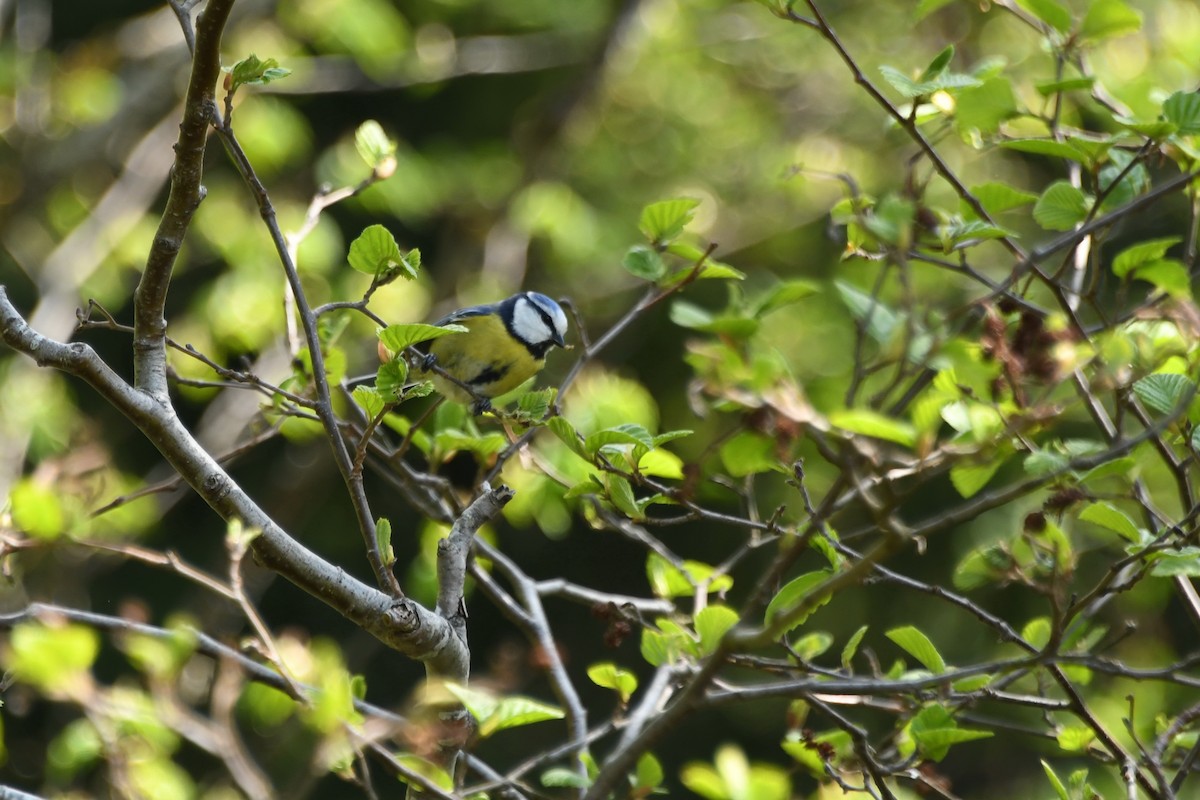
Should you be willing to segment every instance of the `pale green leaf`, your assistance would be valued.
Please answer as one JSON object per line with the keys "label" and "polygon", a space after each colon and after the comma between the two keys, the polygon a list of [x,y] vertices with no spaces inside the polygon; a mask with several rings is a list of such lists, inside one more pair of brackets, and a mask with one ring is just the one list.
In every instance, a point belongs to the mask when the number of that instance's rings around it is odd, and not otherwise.
{"label": "pale green leaf", "polygon": [[903,626],[888,631],[884,634],[933,673],[938,674],[945,672],[946,665],[941,655],[928,637],[914,626]]}

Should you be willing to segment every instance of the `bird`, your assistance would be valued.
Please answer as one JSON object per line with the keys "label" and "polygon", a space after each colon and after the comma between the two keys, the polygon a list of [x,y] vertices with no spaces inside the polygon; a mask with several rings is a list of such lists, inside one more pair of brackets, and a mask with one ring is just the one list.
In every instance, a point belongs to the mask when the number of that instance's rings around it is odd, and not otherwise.
{"label": "bird", "polygon": [[[510,391],[539,372],[544,366],[547,352],[554,346],[564,347],[569,322],[561,306],[547,295],[525,290],[497,303],[466,307],[454,311],[433,324],[439,327],[454,324],[466,327],[467,331],[437,338],[430,344],[429,353],[419,365],[426,372],[434,372],[430,377],[436,390],[446,398],[459,403],[471,403],[477,415],[491,409],[491,399]],[[435,366],[455,380],[450,380],[435,370]]]}

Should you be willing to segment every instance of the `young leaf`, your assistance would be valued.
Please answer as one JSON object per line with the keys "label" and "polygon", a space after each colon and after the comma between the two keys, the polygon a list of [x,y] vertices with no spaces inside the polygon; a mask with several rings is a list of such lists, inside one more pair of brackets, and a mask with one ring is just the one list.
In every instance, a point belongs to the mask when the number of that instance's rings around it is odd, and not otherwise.
{"label": "young leaf", "polygon": [[1137,526],[1126,514],[1107,502],[1094,502],[1085,507],[1079,514],[1079,519],[1093,523],[1116,533],[1128,541],[1135,543],[1140,541],[1141,535]]}
{"label": "young leaf", "polygon": [[658,251],[645,245],[634,245],[626,254],[622,262],[625,269],[635,276],[651,282],[657,281],[665,275],[667,267]]}
{"label": "young leaf", "polygon": [[854,633],[843,648],[841,655],[841,664],[844,670],[849,671],[851,662],[858,648],[868,629],[868,625],[862,625]]}
{"label": "young leaf", "polygon": [[1018,4],[1055,30],[1064,34],[1070,31],[1072,24],[1070,12],[1055,0],[1018,0]]}
{"label": "young leaf", "polygon": [[988,213],[993,215],[1034,203],[1039,198],[1036,194],[1021,190],[1002,182],[988,182],[970,187],[970,192],[983,206]]}
{"label": "young leaf", "polygon": [[829,423],[844,430],[896,443],[906,447],[912,447],[916,444],[917,436],[916,429],[909,423],[894,419],[872,410],[864,409],[843,409],[832,412],[829,416]]}
{"label": "young leaf", "polygon": [[613,662],[605,662],[591,665],[587,671],[587,675],[594,683],[603,688],[608,688],[617,692],[623,704],[627,703],[638,685],[637,678],[633,673],[618,667]]}
{"label": "young leaf", "polygon": [[832,599],[832,595],[822,595],[813,602],[809,599],[815,589],[831,577],[832,573],[829,569],[804,574],[790,581],[779,590],[769,603],[765,613],[765,623],[770,627],[778,617],[789,614],[806,602],[809,606],[803,614],[791,616],[781,633],[787,633],[805,622],[813,613]]}
{"label": "young leaf", "polygon": [[653,790],[663,782],[665,776],[662,766],[658,760],[652,753],[646,752],[639,757],[635,770],[634,781],[634,788],[638,790]]}
{"label": "young leaf", "polygon": [[776,445],[774,440],[762,434],[751,431],[742,431],[725,442],[720,449],[721,460],[730,477],[743,477],[753,474],[770,471],[778,465],[779,461],[775,454]]}
{"label": "young leaf", "polygon": [[401,353],[408,347],[419,343],[448,335],[469,332],[465,326],[454,324],[439,326],[424,323],[393,324],[379,330],[377,334],[379,339],[388,350],[394,353]]}
{"label": "young leaf", "polygon": [[[382,177],[390,176],[389,166],[394,171],[395,161],[396,143],[388,138],[381,125],[374,120],[367,120],[358,127],[355,136],[356,149],[362,159],[375,171]],[[388,171],[388,175],[381,174]]]}
{"label": "young leaf", "polygon": [[942,75],[947,69],[954,56],[955,48],[953,44],[949,44],[938,53],[920,76],[919,80],[923,82],[932,80]]}
{"label": "young leaf", "polygon": [[678,198],[648,205],[643,209],[639,225],[640,230],[653,245],[662,245],[668,243],[679,235],[694,216],[695,210],[700,204],[699,200],[688,198]]}
{"label": "young leaf", "polygon": [[887,631],[885,635],[912,656],[933,673],[940,674],[944,673],[946,668],[945,662],[929,638],[914,626],[904,626]]}
{"label": "young leaf", "polygon": [[866,321],[867,333],[877,342],[885,344],[890,341],[900,319],[899,315],[883,304],[877,299],[867,294],[850,284],[840,281],[835,281],[835,285],[842,300],[854,318],[861,321]]}
{"label": "young leaf", "polygon": [[1082,39],[1096,40],[1118,36],[1139,30],[1142,23],[1142,15],[1131,8],[1122,0],[1091,0],[1080,27],[1080,35]]}
{"label": "young leaf", "polygon": [[1125,277],[1132,271],[1146,265],[1163,259],[1168,249],[1182,241],[1182,237],[1174,236],[1148,240],[1123,249],[1114,259],[1112,265],[1113,274],[1119,277]]}
{"label": "young leaf", "polygon": [[375,536],[377,548],[385,567],[389,567],[395,563],[396,559],[391,541],[392,532],[390,521],[385,517],[381,517],[376,521]]}
{"label": "young leaf", "polygon": [[[418,774],[428,780],[435,786],[448,792],[454,789],[454,781],[448,772],[435,764],[417,755],[409,753],[399,753],[394,756],[397,762],[409,772]],[[402,772],[398,777],[403,782],[408,783]]]}
{"label": "young leaf", "polygon": [[1071,752],[1081,752],[1086,750],[1095,737],[1095,733],[1093,729],[1084,725],[1063,727],[1057,732],[1056,739],[1061,749]]}
{"label": "young leaf", "polygon": [[1044,759],[1041,763],[1045,773],[1060,800],[1071,800],[1071,796],[1068,793],[1067,789],[1051,767]]}
{"label": "young leaf", "polygon": [[791,649],[801,661],[811,661],[824,653],[833,645],[834,637],[825,631],[816,631],[806,634],[791,644]]}
{"label": "young leaf", "polygon": [[1065,180],[1060,180],[1050,185],[1037,200],[1033,212],[1034,219],[1045,229],[1065,231],[1073,228],[1086,217],[1090,203],[1082,191]]}
{"label": "young leaf", "polygon": [[291,69],[279,67],[277,59],[271,58],[261,60],[253,53],[229,68],[223,69],[231,75],[226,87],[231,94],[243,85],[265,85],[273,81],[278,80],[291,74]]}
{"label": "young leaf", "polygon": [[[416,278],[419,265],[419,251],[411,251],[409,255],[402,254],[394,237],[383,225],[377,224],[367,227],[350,245],[348,259],[352,269],[373,276],[382,281],[388,276],[394,277],[401,276],[411,280]],[[412,256],[413,252],[417,254],[415,264]]]}
{"label": "young leaf", "polygon": [[368,418],[373,420],[383,411],[385,404],[383,396],[377,389],[364,385],[359,385],[353,389],[352,396],[356,403],[362,407]]}
{"label": "young leaf", "polygon": [[953,466],[950,471],[950,480],[955,489],[964,499],[969,498],[980,491],[991,479],[1003,464],[1004,460],[997,455],[981,463],[964,462]]}
{"label": "young leaf", "polygon": [[1193,391],[1194,385],[1190,379],[1183,375],[1168,373],[1156,373],[1143,378],[1133,384],[1133,391],[1142,402],[1151,410],[1164,414],[1173,412],[1187,394]]}
{"label": "young leaf", "polygon": [[586,460],[591,461],[591,456],[585,449],[573,425],[565,417],[557,416],[548,420],[547,427],[565,444],[575,453]]}
{"label": "young leaf", "polygon": [[1187,135],[1200,133],[1200,93],[1194,92],[1176,92],[1165,101],[1163,107],[1164,117],[1178,127],[1178,132]]}
{"label": "young leaf", "polygon": [[696,631],[700,638],[700,655],[707,655],[713,652],[724,635],[728,630],[735,626],[738,620],[738,613],[726,606],[718,605],[710,605],[699,611],[695,616],[694,623]]}

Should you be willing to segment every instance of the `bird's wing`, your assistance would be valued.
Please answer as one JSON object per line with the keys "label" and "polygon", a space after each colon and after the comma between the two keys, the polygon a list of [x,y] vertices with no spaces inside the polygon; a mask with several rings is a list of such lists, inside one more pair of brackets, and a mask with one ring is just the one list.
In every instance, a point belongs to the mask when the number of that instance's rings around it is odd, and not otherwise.
{"label": "bird's wing", "polygon": [[477,316],[484,316],[497,313],[497,304],[486,304],[462,308],[454,311],[433,323],[436,327],[454,323],[465,318]]}

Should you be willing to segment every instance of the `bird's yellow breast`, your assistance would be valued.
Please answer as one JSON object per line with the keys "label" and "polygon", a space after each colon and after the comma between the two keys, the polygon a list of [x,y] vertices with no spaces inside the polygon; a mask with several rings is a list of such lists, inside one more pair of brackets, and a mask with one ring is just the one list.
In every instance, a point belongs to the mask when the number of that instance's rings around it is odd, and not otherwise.
{"label": "bird's yellow breast", "polygon": [[[431,343],[430,352],[436,359],[437,365],[484,397],[493,398],[512,390],[541,370],[545,363],[544,359],[536,359],[523,344],[514,338],[496,314],[458,318],[454,323],[468,327],[468,332],[441,337]],[[472,400],[463,390],[436,373],[432,373],[431,378],[437,390],[449,399],[462,403],[468,403]]]}

